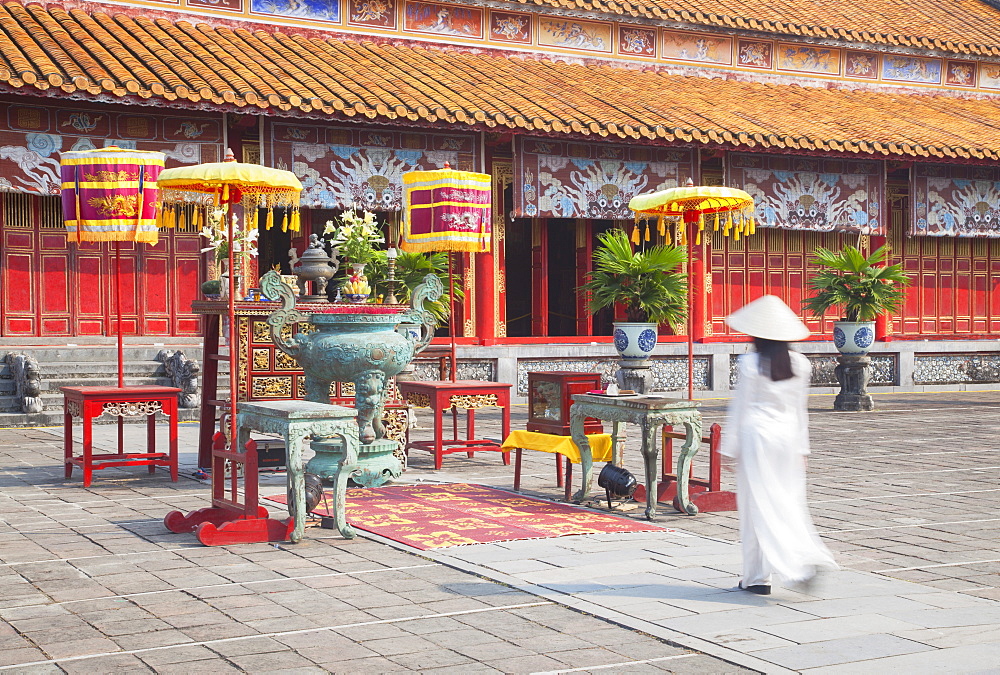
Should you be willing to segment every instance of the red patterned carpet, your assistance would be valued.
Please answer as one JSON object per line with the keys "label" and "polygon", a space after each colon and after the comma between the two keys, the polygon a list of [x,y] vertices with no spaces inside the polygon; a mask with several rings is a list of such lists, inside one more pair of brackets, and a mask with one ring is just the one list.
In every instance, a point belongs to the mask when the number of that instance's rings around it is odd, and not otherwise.
{"label": "red patterned carpet", "polygon": [[[553,503],[482,486],[466,484],[388,486],[372,489],[350,489],[347,494],[347,520],[352,526],[422,550],[470,544],[600,533],[657,531],[663,528],[651,524],[599,513],[565,504]],[[321,515],[331,515],[322,503],[313,513]],[[281,503],[285,502],[284,494],[266,498]]]}

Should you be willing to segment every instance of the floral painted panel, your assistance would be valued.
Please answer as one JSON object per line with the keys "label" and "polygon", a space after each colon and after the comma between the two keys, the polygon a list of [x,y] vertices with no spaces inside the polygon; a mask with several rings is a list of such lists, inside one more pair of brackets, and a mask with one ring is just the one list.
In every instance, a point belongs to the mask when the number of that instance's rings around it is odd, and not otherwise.
{"label": "floral painted panel", "polygon": [[745,190],[754,198],[756,206],[756,222],[758,226],[822,232],[847,231],[880,234],[884,227],[879,210],[884,191],[883,163],[872,161],[730,153],[729,158],[729,175],[727,184]]}
{"label": "floral painted panel", "polygon": [[757,68],[771,69],[773,58],[773,43],[768,42],[738,39],[737,54],[737,65],[742,66]]}
{"label": "floral painted panel", "polygon": [[634,213],[628,209],[628,202],[636,195],[679,185],[693,176],[694,156],[690,149],[662,148],[605,144],[590,144],[517,136],[514,149],[515,195],[514,216],[519,217],[539,217],[614,219],[631,219]]}
{"label": "floral painted panel", "polygon": [[349,24],[391,29],[396,29],[396,0],[347,0],[347,20]]}
{"label": "floral painted panel", "polygon": [[942,80],[942,63],[940,59],[931,59],[894,55],[882,55],[882,79],[889,80],[921,83],[940,84]]}
{"label": "floral painted panel", "polygon": [[931,236],[1000,237],[1000,169],[988,166],[935,165],[919,164],[913,168],[912,191],[914,202],[914,217],[911,234]]}
{"label": "floral painted panel", "polygon": [[540,16],[538,20],[538,45],[543,46],[569,48],[599,52],[611,52],[613,43],[612,38],[612,23],[586,21],[556,17]]}
{"label": "floral painted panel", "polygon": [[251,0],[251,12],[257,14],[263,14],[299,18],[318,21],[340,22],[340,2],[328,0]]}
{"label": "floral painted panel", "polygon": [[463,7],[416,1],[408,1],[405,6],[403,28],[407,31],[476,38],[483,38],[483,9]]}
{"label": "floral painted panel", "polygon": [[222,9],[240,12],[243,8],[243,4],[242,0],[187,0],[187,5],[191,7],[214,9]]}
{"label": "floral painted panel", "polygon": [[784,43],[779,43],[777,51],[777,67],[779,70],[840,75],[840,50],[836,49],[809,45],[800,45]]}
{"label": "floral painted panel", "polygon": [[656,30],[648,28],[626,25],[619,25],[619,31],[618,50],[619,54],[633,56],[655,57],[656,49]]}
{"label": "floral painted panel", "polygon": [[115,145],[124,148],[165,152],[168,166],[221,161],[222,115],[201,114],[145,116],[85,108],[57,108],[48,106],[0,103],[0,191],[39,194],[59,194],[61,187],[59,172],[60,152],[75,150],[87,150]]}
{"label": "floral painted panel", "polygon": [[845,65],[845,73],[848,77],[870,79],[877,79],[878,75],[878,58],[876,54],[865,52],[847,51]]}
{"label": "floral painted panel", "polygon": [[669,59],[724,64],[728,65],[732,63],[732,38],[709,35],[705,35],[669,30],[662,30],[662,58]]}
{"label": "floral painted panel", "polygon": [[491,40],[505,42],[524,44],[532,44],[532,24],[531,15],[518,13],[497,11],[491,10],[489,36]]}
{"label": "floral painted panel", "polygon": [[945,79],[945,84],[951,86],[974,87],[976,84],[976,75],[977,65],[975,62],[947,60],[946,64]]}
{"label": "floral painted panel", "polygon": [[362,208],[373,211],[395,211],[402,209],[402,174],[409,171],[440,169],[447,163],[459,170],[477,171],[479,167],[478,146],[475,134],[459,134],[415,133],[369,129],[301,125],[283,122],[271,124],[271,146],[269,156],[276,167],[293,171],[303,183],[302,205],[318,208]]}
{"label": "floral painted panel", "polygon": [[1000,64],[996,63],[981,63],[979,68],[980,72],[980,87],[991,89],[1000,89]]}

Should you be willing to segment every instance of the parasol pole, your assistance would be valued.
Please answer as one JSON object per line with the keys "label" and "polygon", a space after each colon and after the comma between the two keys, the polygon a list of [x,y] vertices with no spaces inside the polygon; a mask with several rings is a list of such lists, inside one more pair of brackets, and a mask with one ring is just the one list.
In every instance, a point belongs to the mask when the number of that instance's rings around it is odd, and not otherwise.
{"label": "parasol pole", "polygon": [[[693,269],[694,261],[693,256],[694,248],[693,244],[694,236],[694,232],[689,232],[687,239],[688,248],[687,273],[688,280],[687,289],[687,302],[688,310],[687,314],[688,370],[688,400],[693,400],[693,362],[694,358],[693,337],[694,316],[693,307]],[[687,222],[683,226],[688,227]]]}
{"label": "parasol pole", "polygon": [[[237,430],[236,416],[237,376],[237,356],[238,342],[235,312],[235,280],[234,257],[234,226],[235,212],[231,203],[227,203],[228,214],[227,223],[228,294],[227,311],[229,323],[229,364],[230,398],[229,422],[230,432],[230,451],[238,451],[235,447]],[[224,189],[224,196],[228,193],[228,185]],[[224,197],[224,203],[229,201]]]}
{"label": "parasol pole", "polygon": [[449,329],[451,345],[450,361],[451,375],[451,381],[455,382],[457,378],[457,369],[455,327],[454,306],[454,282],[452,270],[452,258],[453,252],[449,249],[448,254],[449,301]]}
{"label": "parasol pole", "polygon": [[116,267],[115,274],[116,278],[115,289],[115,298],[117,321],[117,347],[118,369],[118,388],[124,388],[124,375],[123,371],[124,365],[123,335],[122,316],[121,262],[120,251],[120,242],[115,239],[115,263]]}

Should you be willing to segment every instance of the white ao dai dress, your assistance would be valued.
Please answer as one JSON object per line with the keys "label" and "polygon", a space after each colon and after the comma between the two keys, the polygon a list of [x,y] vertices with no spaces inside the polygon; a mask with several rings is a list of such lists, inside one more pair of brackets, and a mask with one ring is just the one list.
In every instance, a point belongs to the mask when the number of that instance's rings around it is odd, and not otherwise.
{"label": "white ao dai dress", "polygon": [[750,353],[740,358],[738,384],[730,402],[721,453],[736,460],[737,500],[743,557],[743,586],[770,585],[772,573],[792,583],[810,579],[818,568],[837,568],[832,556],[818,537],[806,504],[805,455],[809,454],[807,399],[811,367],[807,358],[797,352],[790,352],[793,378],[776,382],[760,372],[758,353]]}

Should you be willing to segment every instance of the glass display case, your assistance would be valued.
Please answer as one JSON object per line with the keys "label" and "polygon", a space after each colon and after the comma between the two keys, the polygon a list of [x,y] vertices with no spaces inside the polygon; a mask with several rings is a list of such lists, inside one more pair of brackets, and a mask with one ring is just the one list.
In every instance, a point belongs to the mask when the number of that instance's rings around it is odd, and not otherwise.
{"label": "glass display case", "polygon": [[[537,432],[566,436],[570,435],[570,407],[573,403],[572,395],[602,389],[601,374],[569,371],[551,371],[547,372],[528,372],[529,417],[526,430]],[[585,422],[585,434],[603,433],[602,422],[588,417]]]}

